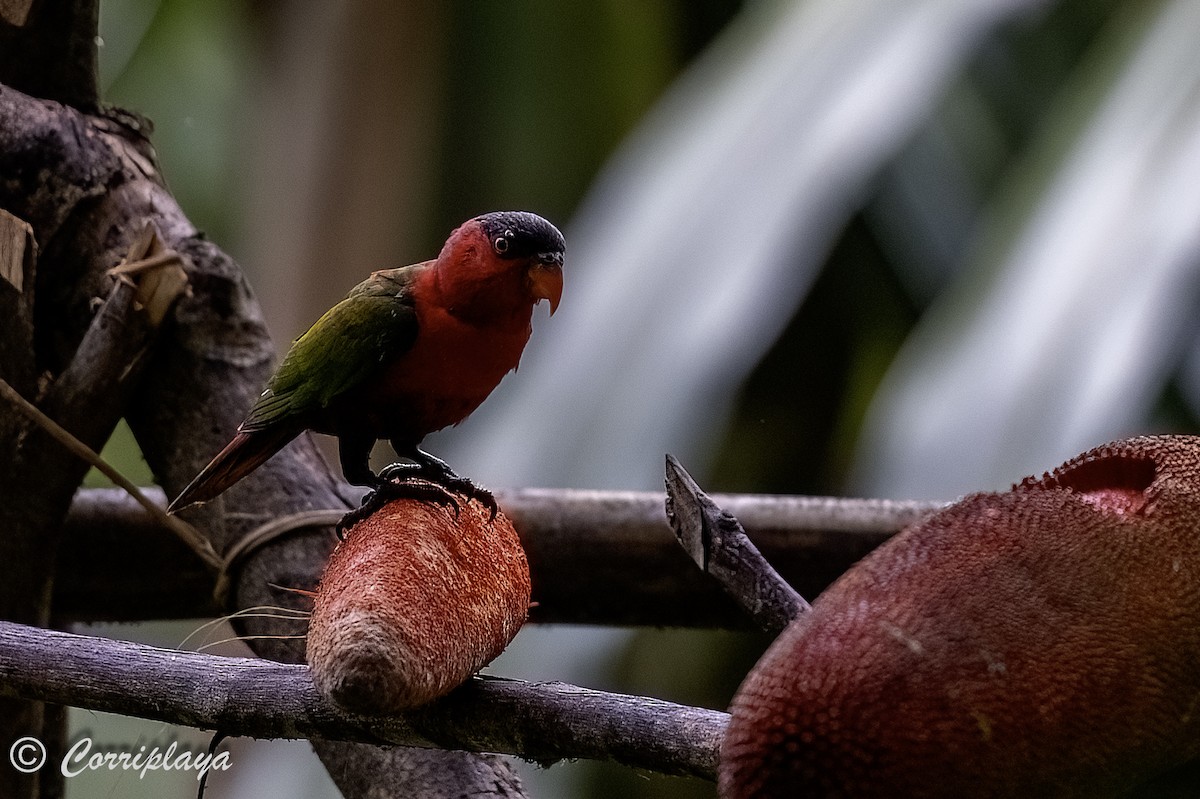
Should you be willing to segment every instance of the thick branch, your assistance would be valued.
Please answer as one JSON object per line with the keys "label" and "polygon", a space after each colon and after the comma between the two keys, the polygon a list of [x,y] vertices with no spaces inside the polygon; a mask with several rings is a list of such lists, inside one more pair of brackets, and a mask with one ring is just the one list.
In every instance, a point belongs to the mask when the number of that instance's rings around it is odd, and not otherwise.
{"label": "thick branch", "polygon": [[[34,329],[33,325],[36,248],[32,228],[23,220],[0,208],[0,310],[0,319],[4,320],[3,334],[0,338],[0,375],[21,394],[30,395],[35,391],[37,370],[34,358]],[[21,417],[11,414],[0,414],[0,441],[15,442],[23,423]]]}
{"label": "thick branch", "polygon": [[[663,514],[662,493],[539,489],[497,492],[500,507],[513,519],[529,558],[537,606],[530,612],[534,622],[745,628],[747,617],[681,553]],[[193,556],[131,500],[115,489],[93,489],[79,493],[69,516],[60,567],[63,576],[56,588],[55,607],[63,618],[75,620],[139,620],[151,618],[209,617],[221,612],[211,601],[212,577]],[[713,498],[725,508],[734,508],[758,546],[789,582],[813,596],[886,537],[939,508],[941,504],[848,499],[717,494]],[[286,596],[276,592],[274,602]],[[163,502],[161,491],[152,495]]]}
{"label": "thick branch", "polygon": [[[0,593],[0,617],[45,625],[51,618],[50,602],[63,518],[89,466],[45,429],[30,422],[18,438],[15,450],[0,470],[0,527],[8,532],[0,543],[0,571],[3,589]],[[137,380],[145,351],[152,340],[155,327],[135,305],[136,285],[130,281],[118,282],[93,320],[74,358],[47,390],[40,410],[32,406],[5,382],[3,403],[10,415],[23,417],[14,406],[14,402],[49,420],[46,424],[68,429],[75,439],[95,451],[108,438],[121,415],[132,384]],[[3,717],[12,730],[36,729],[31,722],[44,713],[39,707],[5,702]],[[29,778],[10,772],[6,778],[23,781]],[[61,720],[61,714],[50,714],[44,717]],[[47,793],[58,789],[46,785]]]}
{"label": "thick branch", "polygon": [[[98,0],[27,0],[4,4],[0,20],[0,81],[56,101],[93,110],[98,102],[97,36]],[[43,370],[34,357],[34,314],[47,299],[39,295],[35,305],[34,240],[43,247],[48,243],[30,228],[24,246],[25,264],[0,264],[9,283],[0,288],[7,295],[0,302],[7,346],[0,346],[0,375],[25,396],[32,396],[32,378]],[[10,544],[9,557],[24,549],[32,556],[31,562],[8,561],[28,570],[29,580],[20,579],[2,595],[2,605],[24,619],[44,619],[49,616],[50,578],[58,535],[48,536],[44,544],[36,540],[44,530],[3,525]],[[5,702],[2,731],[39,731],[36,716],[41,716],[40,736],[53,749],[65,739],[65,713],[60,710]],[[8,796],[61,796],[66,786],[55,773],[24,775],[9,770],[0,781]],[[59,492],[40,504],[43,522],[64,516],[70,494]],[[32,165],[18,163],[16,170],[0,165],[0,196]],[[0,422],[0,440],[10,452],[19,429]],[[26,498],[15,492],[3,498],[5,507]],[[6,120],[0,120],[0,139],[13,128]],[[11,473],[0,478],[10,488],[17,488]],[[55,476],[60,489],[73,479],[69,476]],[[0,210],[13,210],[1,197]],[[33,221],[18,210],[15,215],[27,222]],[[0,162],[10,161],[0,152]],[[51,482],[50,475],[37,475]]]}
{"label": "thick branch", "polygon": [[[77,494],[65,524],[53,601],[55,621],[138,621],[150,616],[158,618],[213,618],[227,612],[213,601],[213,574],[198,557],[119,488],[85,489]],[[159,488],[149,488],[144,491],[165,508],[165,497]]]}
{"label": "thick branch", "polygon": [[50,597],[63,517],[67,515],[71,499],[89,466],[47,428],[55,426],[62,435],[73,435],[73,441],[96,451],[107,440],[123,411],[124,405],[144,363],[144,354],[152,342],[157,327],[137,303],[138,285],[128,280],[118,281],[94,318],[73,359],[49,387],[39,409],[33,407],[5,382],[1,399],[9,414],[25,417],[21,406],[44,420],[40,425],[27,420],[27,430],[19,437],[15,450],[0,470],[4,500],[0,505],[0,527],[9,531],[0,544],[0,573],[4,578],[0,601],[0,617],[45,625],[50,619]]}
{"label": "thick branch", "polygon": [[220,731],[228,735],[267,738],[309,738],[507,753],[544,763],[571,758],[603,759],[653,771],[715,779],[718,746],[728,717],[725,713],[557,683],[536,684],[502,679],[476,678],[444,699],[406,716],[366,717],[345,714],[323,698],[313,685],[307,667],[254,659],[222,657],[38,629],[0,621],[0,695],[17,696]]}

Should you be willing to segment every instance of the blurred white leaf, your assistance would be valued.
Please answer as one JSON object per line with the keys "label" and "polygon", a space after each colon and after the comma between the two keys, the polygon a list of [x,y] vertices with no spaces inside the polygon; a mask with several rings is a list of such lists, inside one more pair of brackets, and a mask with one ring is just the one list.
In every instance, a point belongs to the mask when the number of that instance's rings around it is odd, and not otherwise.
{"label": "blurred white leaf", "polygon": [[568,232],[566,291],[559,317],[539,320],[519,376],[508,380],[461,433],[433,445],[467,473],[491,485],[525,484],[636,488],[661,487],[664,452],[672,451],[701,474],[736,390],[800,304],[825,254],[880,167],[931,109],[945,85],[988,32],[1016,12],[1039,6],[1041,0],[926,0],[922,2],[815,0],[803,3],[752,3],[709,52],[691,69],[620,152],[590,194]]}
{"label": "blurred white leaf", "polygon": [[1003,488],[1024,475],[1045,470],[1084,449],[1127,434],[1146,431],[1150,411],[1174,365],[1196,295],[1200,215],[1200,57],[1194,34],[1200,27],[1200,5],[1186,0],[1138,6],[1113,19],[1110,30],[1078,68],[1079,78],[1065,93],[1041,142],[992,214],[993,222],[966,274],[921,321],[878,395],[860,443],[860,471],[855,490],[904,497],[944,497],[980,489]]}

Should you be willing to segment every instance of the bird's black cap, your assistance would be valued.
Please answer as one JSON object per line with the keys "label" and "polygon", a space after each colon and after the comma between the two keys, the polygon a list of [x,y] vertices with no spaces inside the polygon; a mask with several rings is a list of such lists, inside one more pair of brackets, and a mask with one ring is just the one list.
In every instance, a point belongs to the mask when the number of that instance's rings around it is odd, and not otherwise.
{"label": "bird's black cap", "polygon": [[476,218],[487,237],[495,246],[499,239],[505,239],[507,243],[496,248],[502,258],[538,258],[544,261],[553,261],[561,264],[565,246],[565,239],[559,230],[547,220],[535,214],[522,211],[502,211],[485,214]]}

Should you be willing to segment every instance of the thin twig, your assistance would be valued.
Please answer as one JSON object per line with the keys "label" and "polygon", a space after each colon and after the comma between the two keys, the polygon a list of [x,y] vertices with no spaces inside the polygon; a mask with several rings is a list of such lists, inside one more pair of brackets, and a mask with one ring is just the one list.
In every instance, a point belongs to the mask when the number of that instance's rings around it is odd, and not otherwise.
{"label": "thin twig", "polygon": [[171,249],[152,256],[127,262],[107,270],[106,274],[111,277],[127,278],[155,270],[169,264],[182,264],[182,257]]}
{"label": "thin twig", "polygon": [[135,485],[97,453],[23,397],[0,377],[0,395],[30,419],[65,448],[98,470],[131,496],[146,512],[187,544],[198,556],[215,569],[220,568],[222,562],[203,536],[193,527],[182,520],[168,515],[163,508],[156,504]]}

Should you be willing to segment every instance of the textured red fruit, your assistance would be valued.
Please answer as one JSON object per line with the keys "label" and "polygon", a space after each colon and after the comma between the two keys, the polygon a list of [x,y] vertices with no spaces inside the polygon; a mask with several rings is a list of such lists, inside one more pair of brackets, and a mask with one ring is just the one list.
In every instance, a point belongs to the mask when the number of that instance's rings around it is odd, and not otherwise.
{"label": "textured red fruit", "polygon": [[1117,442],[1086,453],[1039,479],[1030,477],[1006,493],[973,495],[903,532],[859,563],[818,598],[812,613],[788,627],[748,675],[733,702],[731,724],[721,752],[720,787],[722,797],[855,797],[1114,796],[1200,754],[1200,437],[1164,436]]}

